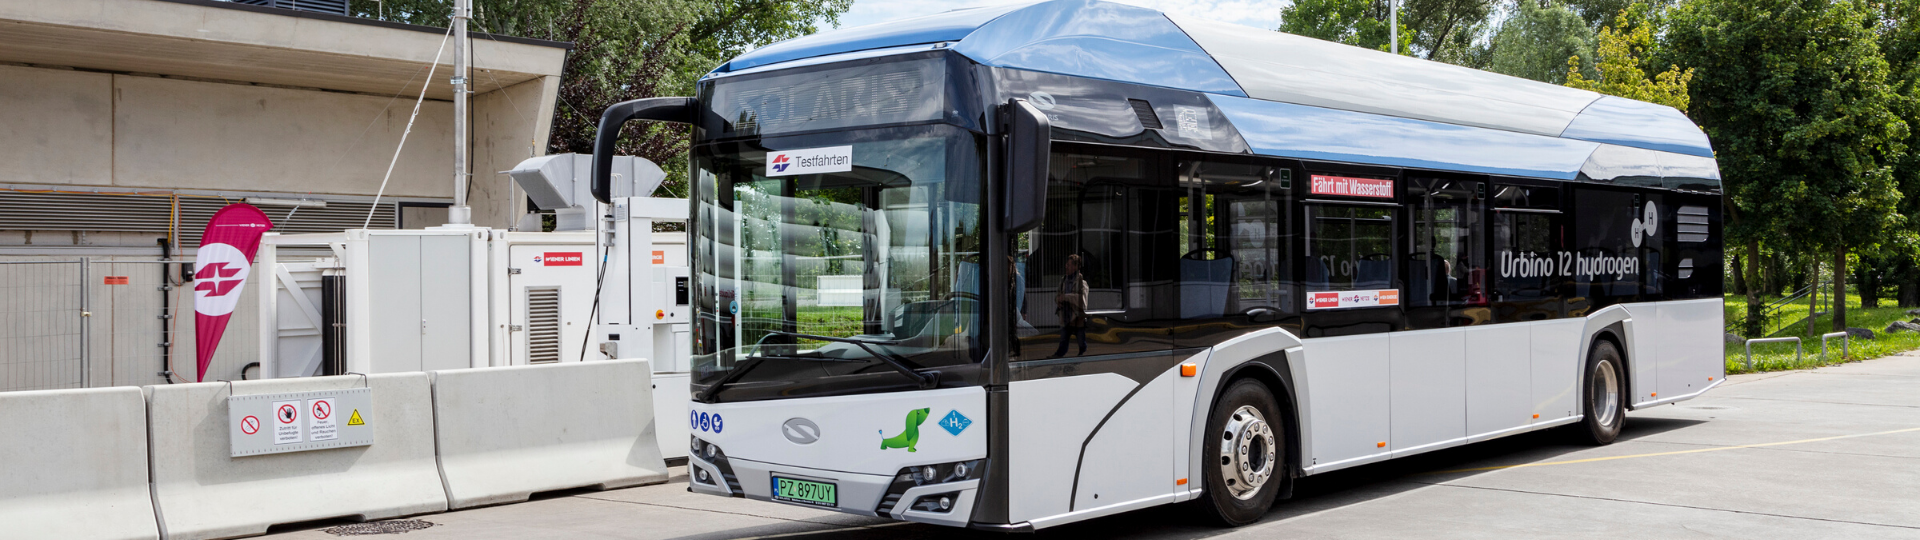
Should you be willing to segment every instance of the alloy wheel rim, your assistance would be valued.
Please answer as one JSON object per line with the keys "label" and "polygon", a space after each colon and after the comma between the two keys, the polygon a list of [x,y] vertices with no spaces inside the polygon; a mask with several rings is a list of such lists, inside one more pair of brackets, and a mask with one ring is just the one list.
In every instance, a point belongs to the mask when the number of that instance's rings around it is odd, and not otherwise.
{"label": "alloy wheel rim", "polygon": [[1603,361],[1598,363],[1593,379],[1592,398],[1593,411],[1598,417],[1599,423],[1604,426],[1612,426],[1617,419],[1620,399],[1619,390],[1620,384],[1612,362]]}
{"label": "alloy wheel rim", "polygon": [[1271,427],[1257,409],[1251,406],[1241,406],[1230,415],[1220,435],[1222,437],[1218,459],[1227,492],[1238,499],[1245,500],[1253,498],[1270,479],[1276,469],[1277,457],[1277,446]]}

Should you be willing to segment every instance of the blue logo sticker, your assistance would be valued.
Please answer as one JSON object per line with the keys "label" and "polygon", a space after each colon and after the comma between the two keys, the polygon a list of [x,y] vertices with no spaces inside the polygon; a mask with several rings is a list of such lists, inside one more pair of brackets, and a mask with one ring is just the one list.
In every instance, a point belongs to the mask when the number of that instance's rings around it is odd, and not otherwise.
{"label": "blue logo sticker", "polygon": [[736,299],[730,302],[729,307],[730,314],[739,314],[739,303]]}
{"label": "blue logo sticker", "polygon": [[972,424],[971,420],[956,410],[951,410],[943,419],[939,421],[938,425],[945,429],[951,434],[957,436],[968,427]]}
{"label": "blue logo sticker", "polygon": [[724,423],[721,415],[716,413],[712,415],[712,432],[716,434],[721,433]]}

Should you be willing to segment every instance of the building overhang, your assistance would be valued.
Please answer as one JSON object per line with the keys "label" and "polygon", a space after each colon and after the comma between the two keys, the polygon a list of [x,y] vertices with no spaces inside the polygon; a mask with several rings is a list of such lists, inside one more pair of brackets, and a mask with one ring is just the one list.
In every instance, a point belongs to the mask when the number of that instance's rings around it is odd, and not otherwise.
{"label": "building overhang", "polygon": [[[444,29],[424,27],[207,0],[64,0],[57,2],[0,2],[0,62],[179,77],[384,95],[417,94],[443,40]],[[484,92],[546,77],[560,75],[570,44],[474,34],[472,58],[475,91]],[[451,100],[451,88],[443,82],[451,73],[451,48],[439,53],[439,83],[428,88],[428,98]]]}

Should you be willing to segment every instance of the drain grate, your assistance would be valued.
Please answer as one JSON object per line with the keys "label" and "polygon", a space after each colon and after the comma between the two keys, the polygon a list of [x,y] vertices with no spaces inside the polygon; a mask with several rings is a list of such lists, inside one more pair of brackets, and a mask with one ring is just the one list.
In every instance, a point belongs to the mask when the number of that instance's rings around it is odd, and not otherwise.
{"label": "drain grate", "polygon": [[337,536],[355,536],[393,534],[399,534],[429,528],[436,524],[422,520],[389,520],[375,522],[351,524],[327,528],[321,531]]}

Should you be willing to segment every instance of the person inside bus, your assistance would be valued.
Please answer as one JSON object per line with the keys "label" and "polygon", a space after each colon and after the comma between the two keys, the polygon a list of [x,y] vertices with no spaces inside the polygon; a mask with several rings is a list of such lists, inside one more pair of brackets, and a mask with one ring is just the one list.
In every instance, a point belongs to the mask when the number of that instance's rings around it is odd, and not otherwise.
{"label": "person inside bus", "polygon": [[1087,349],[1086,332],[1087,321],[1086,302],[1089,292],[1089,287],[1080,271],[1082,258],[1077,254],[1072,254],[1067,257],[1063,277],[1056,298],[1056,313],[1060,314],[1061,326],[1059,344],[1052,358],[1065,357],[1071,337],[1077,334],[1079,338],[1079,355],[1084,355]]}

